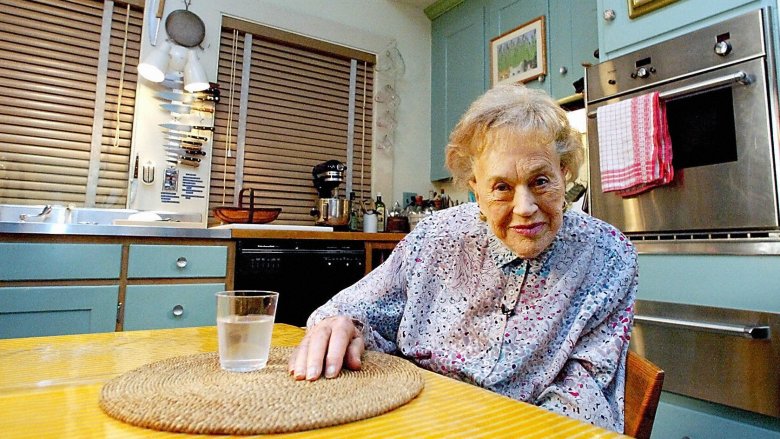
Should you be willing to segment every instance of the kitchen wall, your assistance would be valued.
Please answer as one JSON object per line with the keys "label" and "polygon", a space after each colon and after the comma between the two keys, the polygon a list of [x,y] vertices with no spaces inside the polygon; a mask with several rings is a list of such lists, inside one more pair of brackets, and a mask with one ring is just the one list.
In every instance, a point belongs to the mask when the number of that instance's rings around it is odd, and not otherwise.
{"label": "kitchen wall", "polygon": [[[430,163],[431,27],[429,20],[420,8],[390,0],[233,0],[226,2],[193,0],[189,8],[205,22],[206,34],[199,57],[211,81],[216,79],[220,26],[224,14],[374,53],[381,53],[394,39],[404,59],[406,67],[404,75],[395,80],[395,86],[401,102],[396,113],[397,125],[394,146],[388,150],[375,148],[373,166],[373,193],[381,192],[385,201],[401,200],[403,192],[425,193],[432,188],[429,176]],[[167,122],[170,116],[159,108],[160,101],[153,96],[160,86],[139,79],[133,148],[137,152],[162,144],[163,135],[157,124]],[[141,185],[134,208],[148,210],[191,211],[196,205],[160,205],[159,187]],[[184,0],[167,0],[163,18],[172,11],[184,8]],[[152,50],[149,38],[144,34],[141,59]],[[207,209],[207,197],[196,206],[206,215]],[[197,172],[202,177],[208,176],[209,168],[203,165]],[[165,38],[164,24],[157,40]],[[383,84],[381,76],[377,85]]]}

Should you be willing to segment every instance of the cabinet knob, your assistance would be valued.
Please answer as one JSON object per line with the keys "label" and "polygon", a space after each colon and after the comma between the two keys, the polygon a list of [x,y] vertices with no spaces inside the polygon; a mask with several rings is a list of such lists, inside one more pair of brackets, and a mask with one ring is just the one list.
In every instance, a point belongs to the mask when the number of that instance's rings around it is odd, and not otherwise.
{"label": "cabinet knob", "polygon": [[612,9],[605,9],[603,13],[603,19],[608,22],[612,21],[616,18],[616,14],[614,10]]}
{"label": "cabinet knob", "polygon": [[185,268],[186,267],[188,262],[186,258],[184,257],[179,257],[176,262],[177,267],[181,268]]}
{"label": "cabinet knob", "polygon": [[181,317],[183,315],[184,311],[184,309],[182,305],[177,304],[172,308],[172,312],[173,316],[177,317]]}
{"label": "cabinet knob", "polygon": [[568,71],[568,70],[565,66],[561,66],[559,69],[559,73],[563,75],[565,75]]}

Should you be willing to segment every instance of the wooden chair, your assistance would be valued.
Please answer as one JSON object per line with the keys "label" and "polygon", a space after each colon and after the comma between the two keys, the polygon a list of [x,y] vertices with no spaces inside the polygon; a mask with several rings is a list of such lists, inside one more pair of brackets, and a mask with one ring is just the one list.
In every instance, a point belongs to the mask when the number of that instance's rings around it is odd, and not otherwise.
{"label": "wooden chair", "polygon": [[626,369],[625,402],[625,417],[624,434],[640,439],[649,439],[651,434],[664,378],[664,371],[643,357],[629,350],[627,358]]}

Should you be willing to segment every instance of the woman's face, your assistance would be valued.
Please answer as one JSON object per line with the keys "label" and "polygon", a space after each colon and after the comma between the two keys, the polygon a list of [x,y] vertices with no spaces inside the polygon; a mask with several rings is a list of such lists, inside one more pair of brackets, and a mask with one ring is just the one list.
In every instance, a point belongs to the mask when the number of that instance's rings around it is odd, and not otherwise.
{"label": "woman's face", "polygon": [[552,243],[562,223],[565,186],[565,174],[553,145],[535,140],[533,136],[499,136],[494,144],[488,146],[474,164],[474,181],[470,182],[480,208],[495,235],[517,255],[523,259],[536,257]]}

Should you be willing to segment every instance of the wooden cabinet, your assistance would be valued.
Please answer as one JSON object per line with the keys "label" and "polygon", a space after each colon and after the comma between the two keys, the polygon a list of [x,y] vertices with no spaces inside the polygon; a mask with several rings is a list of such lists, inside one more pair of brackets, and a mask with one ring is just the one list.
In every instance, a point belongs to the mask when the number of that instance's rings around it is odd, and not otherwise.
{"label": "wooden cabinet", "polygon": [[122,248],[116,244],[84,244],[11,242],[0,244],[0,331],[0,338],[23,337],[113,331],[116,323]]}
{"label": "wooden cabinet", "polygon": [[[744,13],[762,6],[776,6],[776,0],[687,0],[675,2],[656,10],[634,18],[629,17],[628,4],[627,0],[598,0],[598,31],[601,60],[607,60],[700,28]],[[604,13],[614,12],[614,19],[604,19]]]}
{"label": "wooden cabinet", "polygon": [[182,239],[127,237],[104,237],[25,235],[5,235],[0,243],[0,338],[103,332],[122,330],[214,325],[215,292],[233,287],[232,265],[235,255],[235,245],[232,241],[208,239]]}

